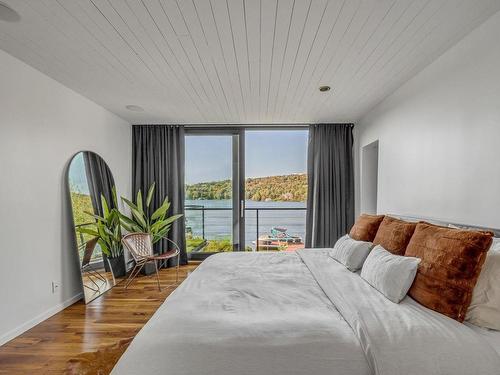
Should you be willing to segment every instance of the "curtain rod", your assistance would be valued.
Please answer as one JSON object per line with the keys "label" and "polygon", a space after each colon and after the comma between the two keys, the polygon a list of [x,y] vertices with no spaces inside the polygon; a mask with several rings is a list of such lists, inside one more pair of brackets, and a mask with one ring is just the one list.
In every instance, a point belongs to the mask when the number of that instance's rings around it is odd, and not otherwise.
{"label": "curtain rod", "polygon": [[228,123],[224,124],[211,124],[206,124],[132,124],[132,126],[151,126],[160,125],[181,126],[187,129],[206,128],[243,128],[303,128],[316,125],[349,125],[353,126],[355,124],[349,123],[307,123],[275,124],[232,124]]}
{"label": "curtain rod", "polygon": [[248,124],[226,124],[222,125],[202,124],[197,125],[184,125],[186,130],[193,129],[191,130],[202,129],[231,129],[229,128],[238,129],[260,129],[264,130],[269,129],[304,129],[309,127],[309,124]]}

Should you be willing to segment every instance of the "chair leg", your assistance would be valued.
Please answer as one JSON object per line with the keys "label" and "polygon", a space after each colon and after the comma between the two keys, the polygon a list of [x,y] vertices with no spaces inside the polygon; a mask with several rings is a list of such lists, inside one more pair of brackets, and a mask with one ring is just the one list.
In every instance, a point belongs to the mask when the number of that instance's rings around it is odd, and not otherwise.
{"label": "chair leg", "polygon": [[89,272],[92,272],[95,276],[96,277],[100,279],[101,281],[106,282],[107,282],[107,280],[100,272],[93,268],[89,264],[88,269],[89,267]]}
{"label": "chair leg", "polygon": [[160,282],[158,269],[157,262],[155,259],[154,262],[156,273],[157,282],[159,291],[161,292],[161,289]]}
{"label": "chair leg", "polygon": [[[101,278],[98,273],[98,272],[94,270],[91,268],[90,267],[87,271],[87,273],[93,284],[95,284],[99,291],[101,287],[106,285],[107,281],[102,279]],[[101,285],[100,286],[91,278],[95,276],[96,280],[100,281]]]}
{"label": "chair leg", "polygon": [[83,283],[83,286],[95,292],[99,292],[100,289],[97,283],[93,280],[93,276],[89,269],[88,270],[85,266],[83,269],[82,267],[82,273],[84,276],[86,272],[88,279],[88,280],[94,284],[97,289],[95,289],[90,286]]}
{"label": "chair leg", "polygon": [[124,289],[125,288],[126,290],[128,286],[130,282],[130,281],[133,277],[134,273],[135,273],[138,266],[137,262],[134,266],[133,270],[132,270],[127,279],[125,283]]}
{"label": "chair leg", "polygon": [[128,278],[124,288],[125,290],[129,286],[132,281],[138,274],[142,269],[144,267],[145,263],[140,263],[142,264],[136,264],[134,267],[134,268]]}
{"label": "chair leg", "polygon": [[176,273],[176,284],[178,283],[179,277],[179,266],[180,258],[180,254],[177,255]]}

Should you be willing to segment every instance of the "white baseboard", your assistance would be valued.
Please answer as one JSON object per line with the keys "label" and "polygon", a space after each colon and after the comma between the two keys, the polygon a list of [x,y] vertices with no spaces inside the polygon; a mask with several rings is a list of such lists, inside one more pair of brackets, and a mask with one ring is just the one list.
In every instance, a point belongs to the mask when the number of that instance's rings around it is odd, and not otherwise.
{"label": "white baseboard", "polygon": [[62,310],[78,301],[83,297],[83,293],[78,293],[78,294],[60,303],[40,314],[34,318],[28,321],[8,332],[0,337],[0,346],[20,335],[26,331],[32,328],[38,324],[54,315]]}

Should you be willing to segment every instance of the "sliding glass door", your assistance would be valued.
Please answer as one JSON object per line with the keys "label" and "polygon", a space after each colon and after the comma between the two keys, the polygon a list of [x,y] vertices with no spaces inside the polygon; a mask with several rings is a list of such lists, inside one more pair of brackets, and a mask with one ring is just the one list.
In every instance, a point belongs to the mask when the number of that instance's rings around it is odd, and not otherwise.
{"label": "sliding glass door", "polygon": [[243,175],[241,164],[242,141],[243,137],[242,131],[238,129],[211,130],[197,129],[191,129],[186,132],[185,147],[185,190],[186,236],[187,250],[191,258],[202,258],[211,253],[244,250],[244,239],[240,229],[243,227],[242,202],[243,193],[240,180]]}
{"label": "sliding glass door", "polygon": [[249,128],[239,127],[215,129],[193,128],[186,130],[185,179],[186,235],[187,249],[191,259],[203,258],[212,253],[231,251],[284,251],[304,247],[307,184],[306,167],[308,130],[304,128],[267,128],[261,127]]}

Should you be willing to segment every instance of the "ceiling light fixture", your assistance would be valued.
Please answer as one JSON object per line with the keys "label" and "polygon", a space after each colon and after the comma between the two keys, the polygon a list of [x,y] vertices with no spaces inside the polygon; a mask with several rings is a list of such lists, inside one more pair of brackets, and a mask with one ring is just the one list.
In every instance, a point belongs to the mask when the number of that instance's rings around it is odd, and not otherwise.
{"label": "ceiling light fixture", "polygon": [[21,18],[19,14],[14,10],[4,3],[0,1],[0,21],[11,22],[19,22]]}
{"label": "ceiling light fixture", "polygon": [[330,91],[331,87],[330,86],[326,86],[326,85],[324,86],[320,86],[319,89],[320,92],[325,92]]}
{"label": "ceiling light fixture", "polygon": [[144,108],[141,107],[137,105],[126,105],[125,108],[131,111],[138,112],[144,112]]}

